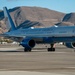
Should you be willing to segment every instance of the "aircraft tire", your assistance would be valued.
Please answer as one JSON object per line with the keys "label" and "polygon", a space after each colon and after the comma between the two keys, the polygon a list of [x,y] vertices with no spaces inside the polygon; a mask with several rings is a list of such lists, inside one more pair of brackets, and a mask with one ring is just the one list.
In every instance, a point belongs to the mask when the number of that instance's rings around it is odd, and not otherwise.
{"label": "aircraft tire", "polygon": [[31,50],[32,49],[24,48],[24,52],[31,52]]}
{"label": "aircraft tire", "polygon": [[55,48],[48,48],[48,52],[53,51],[55,51]]}

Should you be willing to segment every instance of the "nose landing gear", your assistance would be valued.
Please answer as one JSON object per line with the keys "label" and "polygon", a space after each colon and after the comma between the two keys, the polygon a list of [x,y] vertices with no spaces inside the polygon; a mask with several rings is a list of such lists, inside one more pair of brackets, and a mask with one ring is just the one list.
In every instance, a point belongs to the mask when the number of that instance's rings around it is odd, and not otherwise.
{"label": "nose landing gear", "polygon": [[48,48],[48,52],[52,51],[56,51],[55,50],[54,44],[50,44],[51,46],[51,48]]}

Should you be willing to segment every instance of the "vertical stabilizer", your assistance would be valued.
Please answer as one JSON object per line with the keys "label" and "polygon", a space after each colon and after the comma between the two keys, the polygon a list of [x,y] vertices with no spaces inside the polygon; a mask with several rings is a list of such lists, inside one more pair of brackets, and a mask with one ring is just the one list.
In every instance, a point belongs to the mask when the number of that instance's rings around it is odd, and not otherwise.
{"label": "vertical stabilizer", "polygon": [[3,7],[5,19],[6,21],[7,28],[11,31],[16,29],[15,25],[8,11],[6,7]]}

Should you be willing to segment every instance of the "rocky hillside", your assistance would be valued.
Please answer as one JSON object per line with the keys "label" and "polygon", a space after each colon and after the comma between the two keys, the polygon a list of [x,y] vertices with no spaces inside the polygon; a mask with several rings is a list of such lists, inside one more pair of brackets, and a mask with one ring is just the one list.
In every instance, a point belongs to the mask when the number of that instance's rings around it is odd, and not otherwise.
{"label": "rocky hillside", "polygon": [[63,21],[70,22],[75,24],[75,13],[69,13],[68,15],[67,13],[63,19]]}
{"label": "rocky hillside", "polygon": [[[46,27],[51,26],[61,21],[61,18],[62,20],[65,14],[63,13],[52,10],[46,8],[36,7],[14,7],[16,8],[9,9],[9,11],[15,24],[16,24],[16,26],[22,25],[22,23],[24,27],[25,23],[27,25],[31,25],[29,24],[34,25],[37,27]],[[5,22],[3,11],[0,11],[0,28],[1,28],[0,32],[1,32],[5,31],[6,27]],[[28,20],[28,24],[27,22]]]}
{"label": "rocky hillside", "polygon": [[[71,13],[67,14],[52,10],[46,8],[36,7],[14,7],[16,8],[9,9],[10,14],[16,26],[20,26],[18,28],[22,27],[22,28],[26,27],[30,25],[32,26],[35,25],[35,27],[46,27],[54,25],[54,24],[62,26],[60,25],[75,25],[75,13]],[[3,11],[0,10],[0,33],[2,33],[6,31],[7,30],[6,28],[5,21],[6,23],[4,16]]]}
{"label": "rocky hillside", "polygon": [[56,24],[59,25],[71,25],[69,26],[74,25],[75,25],[75,13],[68,13],[70,14],[66,14],[62,20],[62,22]]}

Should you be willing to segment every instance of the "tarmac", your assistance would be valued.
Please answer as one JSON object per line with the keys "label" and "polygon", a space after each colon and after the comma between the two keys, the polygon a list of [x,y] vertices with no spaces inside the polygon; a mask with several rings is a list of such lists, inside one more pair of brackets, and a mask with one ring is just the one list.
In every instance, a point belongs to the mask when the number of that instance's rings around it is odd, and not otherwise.
{"label": "tarmac", "polygon": [[33,52],[23,52],[23,48],[21,46],[15,45],[0,45],[0,75],[75,75],[75,54],[74,49],[71,49],[66,47],[62,45],[56,45],[56,51],[54,52],[47,52],[47,47],[49,47],[49,45],[45,46],[47,45],[40,45],[40,44],[36,46],[32,51]]}

